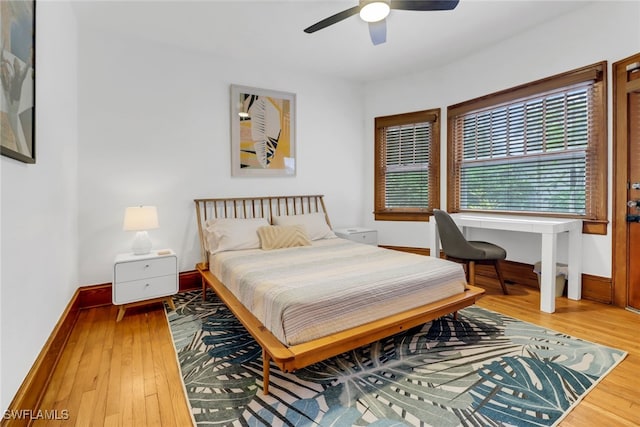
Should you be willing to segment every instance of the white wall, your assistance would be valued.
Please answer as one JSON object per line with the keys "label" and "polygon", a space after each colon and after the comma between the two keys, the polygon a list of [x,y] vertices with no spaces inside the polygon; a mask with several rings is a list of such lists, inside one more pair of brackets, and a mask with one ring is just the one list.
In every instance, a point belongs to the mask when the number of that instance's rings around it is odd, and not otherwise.
{"label": "white wall", "polygon": [[[606,1],[590,5],[511,38],[454,63],[439,68],[365,86],[365,140],[373,141],[373,122],[375,117],[438,107],[442,108],[441,149],[441,206],[446,207],[446,110],[447,106],[604,60],[609,61],[609,71],[612,63],[640,51],[640,2],[618,2]],[[533,264],[540,259],[540,237],[522,233],[477,231],[470,237],[490,240],[505,246],[510,260]],[[420,247],[426,247],[428,231],[425,223],[374,222],[372,214],[366,217],[367,225],[378,229],[380,242],[384,244]],[[584,235],[584,273],[611,278],[611,227],[607,236]],[[611,195],[611,143],[612,137],[611,76],[609,72],[609,196]],[[365,144],[366,174],[373,179],[373,143]],[[560,238],[559,261],[566,261],[566,238]],[[367,191],[366,206],[373,206],[373,188]],[[612,203],[609,199],[609,214]]]}
{"label": "white wall", "polygon": [[77,139],[76,44],[75,19],[68,2],[39,2],[36,9],[38,26],[36,36],[36,164],[26,164],[4,157],[0,157],[1,179],[1,224],[0,343],[0,408],[4,410],[8,406],[78,286],[77,273]]}
{"label": "white wall", "polygon": [[[364,183],[362,93],[359,85],[279,68],[273,64],[244,63],[107,33],[80,25],[79,33],[79,233],[79,285],[111,282],[113,257],[118,253],[130,251],[133,233],[121,231],[125,207],[139,204],[157,205],[159,213],[160,228],[149,232],[155,248],[171,247],[178,253],[181,272],[193,270],[200,257],[193,198],[204,197],[299,194],[325,194],[328,211],[334,226],[359,224],[364,215],[362,194]],[[230,84],[236,84],[297,93],[297,176],[282,178],[231,178],[230,173]]]}

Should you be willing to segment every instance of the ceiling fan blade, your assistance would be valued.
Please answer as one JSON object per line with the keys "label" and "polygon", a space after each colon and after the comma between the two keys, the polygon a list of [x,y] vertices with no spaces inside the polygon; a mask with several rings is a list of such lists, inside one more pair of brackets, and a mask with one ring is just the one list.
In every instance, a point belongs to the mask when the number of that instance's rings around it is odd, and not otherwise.
{"label": "ceiling fan blade", "polygon": [[391,0],[390,9],[405,10],[422,11],[445,10],[453,10],[458,4],[460,0]]}
{"label": "ceiling fan blade", "polygon": [[376,22],[372,22],[368,23],[370,35],[372,41],[374,45],[382,44],[386,42],[386,19]]}
{"label": "ceiling fan blade", "polygon": [[331,16],[320,21],[310,26],[303,31],[307,33],[312,33],[329,26],[339,22],[345,19],[358,13],[360,9],[360,6],[355,6]]}

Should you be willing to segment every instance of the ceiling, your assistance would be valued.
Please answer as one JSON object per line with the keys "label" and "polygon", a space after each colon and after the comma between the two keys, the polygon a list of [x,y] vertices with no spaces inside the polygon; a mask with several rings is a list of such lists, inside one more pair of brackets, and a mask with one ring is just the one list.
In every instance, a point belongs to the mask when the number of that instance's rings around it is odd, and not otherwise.
{"label": "ceiling", "polygon": [[387,19],[387,42],[376,46],[370,40],[367,25],[357,15],[312,34],[303,33],[303,29],[327,17],[357,4],[359,0],[295,0],[169,1],[164,0],[110,1],[76,1],[72,3],[80,25],[122,33],[186,49],[212,53],[219,56],[254,61],[257,67],[284,67],[291,70],[310,72],[363,82],[379,80],[439,66],[456,60],[540,24],[590,4],[585,1],[506,0],[462,0],[454,11],[421,12],[393,10]]}

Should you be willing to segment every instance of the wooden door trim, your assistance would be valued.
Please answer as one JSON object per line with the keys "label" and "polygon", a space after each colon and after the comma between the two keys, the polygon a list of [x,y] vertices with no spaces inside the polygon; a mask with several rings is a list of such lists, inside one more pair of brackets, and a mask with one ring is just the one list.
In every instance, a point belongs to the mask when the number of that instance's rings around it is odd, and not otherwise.
{"label": "wooden door trim", "polygon": [[627,263],[628,245],[626,217],[627,211],[627,184],[629,180],[628,169],[628,154],[629,144],[627,126],[628,121],[627,112],[627,94],[633,91],[638,84],[633,81],[628,84],[626,67],[640,60],[640,53],[612,64],[613,90],[613,175],[612,253],[613,304],[625,308],[628,304],[628,268]]}

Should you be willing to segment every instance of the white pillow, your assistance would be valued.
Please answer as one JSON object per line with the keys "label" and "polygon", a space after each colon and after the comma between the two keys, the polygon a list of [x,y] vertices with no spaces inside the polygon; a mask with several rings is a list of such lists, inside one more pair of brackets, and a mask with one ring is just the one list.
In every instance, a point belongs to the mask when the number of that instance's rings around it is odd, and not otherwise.
{"label": "white pillow", "polygon": [[219,219],[208,220],[205,224],[205,240],[207,248],[211,254],[224,251],[248,249],[256,249],[261,247],[260,240],[257,231],[259,227],[270,225],[265,218],[221,218]]}
{"label": "white pillow", "polygon": [[325,213],[313,213],[296,215],[280,216],[275,216],[272,218],[274,225],[302,225],[305,229],[308,235],[311,240],[317,240],[337,237],[329,227],[326,220]]}

